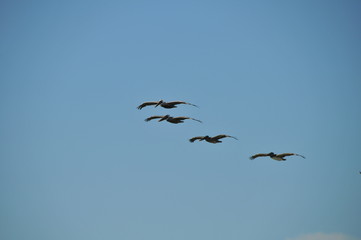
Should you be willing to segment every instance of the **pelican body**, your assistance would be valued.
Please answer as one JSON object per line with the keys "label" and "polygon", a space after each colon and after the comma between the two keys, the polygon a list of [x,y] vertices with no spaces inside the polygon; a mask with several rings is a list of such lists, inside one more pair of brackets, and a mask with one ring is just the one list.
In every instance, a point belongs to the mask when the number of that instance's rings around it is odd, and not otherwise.
{"label": "pelican body", "polygon": [[210,143],[216,144],[217,143],[221,143],[220,139],[228,137],[233,138],[237,140],[238,140],[238,139],[232,136],[221,134],[222,135],[218,135],[213,137],[207,136],[209,135],[204,136],[200,136],[194,137],[188,140],[191,142],[193,142],[197,140],[202,141],[204,140]]}
{"label": "pelican body", "polygon": [[166,102],[162,100],[159,101],[147,102],[145,102],[143,103],[137,107],[140,110],[145,107],[148,106],[155,105],[155,107],[161,106],[162,107],[167,109],[176,108],[178,104],[184,104],[191,105],[197,107],[199,106],[186,102],[182,101],[178,101]]}
{"label": "pelican body", "polygon": [[251,161],[252,160],[258,157],[264,157],[268,156],[272,159],[278,161],[286,161],[285,157],[290,156],[294,156],[292,155],[303,157],[301,158],[305,158],[304,156],[294,153],[288,153],[276,154],[272,152],[266,154],[264,153],[256,154],[250,157]]}
{"label": "pelican body", "polygon": [[188,117],[172,117],[169,115],[165,115],[163,116],[152,116],[144,120],[147,121],[147,122],[154,119],[159,119],[158,122],[164,121],[165,120],[169,122],[174,124],[183,123],[184,121],[184,120],[188,119],[200,122],[201,124],[202,122],[200,120]]}

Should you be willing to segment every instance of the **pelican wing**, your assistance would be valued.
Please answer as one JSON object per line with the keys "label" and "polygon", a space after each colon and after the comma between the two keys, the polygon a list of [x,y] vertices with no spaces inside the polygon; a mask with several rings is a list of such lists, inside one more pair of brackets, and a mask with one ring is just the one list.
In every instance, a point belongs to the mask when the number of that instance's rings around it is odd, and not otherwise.
{"label": "pelican wing", "polygon": [[258,157],[264,157],[269,156],[269,154],[259,153],[261,154],[256,154],[250,157],[251,161],[252,160]]}
{"label": "pelican wing", "polygon": [[167,102],[167,103],[172,105],[183,104],[191,105],[197,107],[199,107],[197,105],[190,103],[182,101],[173,101],[171,102]]}
{"label": "pelican wing", "polygon": [[239,140],[237,138],[232,136],[221,134],[222,135],[218,135],[213,137],[212,138],[217,140],[223,138],[228,137],[233,138],[237,140]]}
{"label": "pelican wing", "polygon": [[147,122],[154,119],[162,118],[165,116],[152,116],[145,119],[146,122],[147,120]]}
{"label": "pelican wing", "polygon": [[299,156],[303,158],[306,158],[302,155],[301,155],[294,153],[283,153],[281,154],[277,154],[277,156],[282,157],[291,156],[296,155],[294,156]]}
{"label": "pelican wing", "polygon": [[180,120],[184,120],[189,119],[197,121],[201,123],[203,122],[201,121],[200,120],[188,117],[172,117],[175,119]]}
{"label": "pelican wing", "polygon": [[139,110],[140,110],[145,107],[147,106],[154,105],[158,104],[160,102],[145,102],[143,103],[137,107]]}
{"label": "pelican wing", "polygon": [[194,137],[188,140],[191,142],[195,142],[193,141],[198,140],[200,141],[204,139],[204,136],[196,136],[198,137]]}

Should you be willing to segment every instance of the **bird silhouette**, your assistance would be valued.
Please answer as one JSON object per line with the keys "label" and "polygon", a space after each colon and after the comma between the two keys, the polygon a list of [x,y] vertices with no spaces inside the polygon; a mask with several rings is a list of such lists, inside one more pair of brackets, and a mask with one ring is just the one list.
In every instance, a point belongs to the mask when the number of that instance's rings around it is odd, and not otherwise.
{"label": "bird silhouette", "polygon": [[208,135],[204,136],[200,136],[194,137],[188,140],[191,142],[193,142],[197,140],[202,141],[204,140],[210,143],[219,143],[223,142],[218,139],[220,139],[228,137],[233,138],[237,140],[238,140],[237,138],[232,136],[221,134],[222,135],[218,135],[213,137],[209,137]]}
{"label": "bird silhouette", "polygon": [[184,104],[191,105],[197,107],[199,106],[186,102],[182,101],[178,101],[166,102],[162,100],[158,101],[148,102],[141,103],[137,108],[140,110],[145,107],[148,106],[155,105],[155,107],[160,106],[167,109],[176,108],[178,104]]}
{"label": "bird silhouette", "polygon": [[169,115],[166,115],[162,116],[152,116],[145,119],[146,122],[150,121],[154,119],[159,119],[158,122],[164,121],[165,120],[169,122],[175,124],[181,123],[185,122],[183,121],[188,119],[192,120],[197,121],[201,123],[203,122],[200,120],[188,117],[172,117]]}
{"label": "bird silhouette", "polygon": [[305,158],[304,156],[294,153],[288,153],[276,154],[272,152],[268,153],[262,153],[256,154],[250,157],[251,161],[252,160],[259,157],[264,157],[268,156],[273,159],[279,161],[285,161],[287,160],[283,157],[291,156],[296,155],[294,156],[299,156],[303,158]]}

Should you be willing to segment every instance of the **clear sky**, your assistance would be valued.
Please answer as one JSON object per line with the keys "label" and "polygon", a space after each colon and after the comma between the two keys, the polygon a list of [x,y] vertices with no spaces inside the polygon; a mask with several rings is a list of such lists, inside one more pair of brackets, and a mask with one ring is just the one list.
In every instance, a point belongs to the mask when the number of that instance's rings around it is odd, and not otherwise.
{"label": "clear sky", "polygon": [[[99,240],[185,240],[241,240],[361,240],[361,106],[361,2],[356,0],[244,1],[157,1],[81,1],[16,1],[4,0],[0,5],[0,240]],[[136,106],[145,101],[156,101],[161,99],[168,101],[181,100],[197,104],[199,108],[183,105],[171,110],[149,107],[137,111]],[[164,114],[197,118],[204,122],[187,121],[177,125],[165,122],[143,122],[148,116]],[[283,163],[264,157],[250,162],[249,155],[272,152],[292,152],[304,155],[306,159],[293,156]],[[220,145],[201,142],[190,143],[188,139],[195,136],[229,134],[240,140],[226,139]]]}

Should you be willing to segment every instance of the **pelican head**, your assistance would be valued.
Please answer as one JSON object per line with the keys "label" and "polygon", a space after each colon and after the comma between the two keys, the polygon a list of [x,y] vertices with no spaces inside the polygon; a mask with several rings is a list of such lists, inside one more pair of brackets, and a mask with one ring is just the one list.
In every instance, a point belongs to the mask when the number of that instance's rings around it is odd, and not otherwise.
{"label": "pelican head", "polygon": [[275,156],[276,154],[272,152],[271,151],[268,155],[271,157]]}
{"label": "pelican head", "polygon": [[169,118],[170,116],[171,115],[167,115],[163,116],[160,120],[157,120],[160,122],[165,120]]}
{"label": "pelican head", "polygon": [[156,107],[164,102],[162,99],[160,100],[159,101],[155,106]]}
{"label": "pelican head", "polygon": [[202,140],[209,140],[211,138],[207,135],[205,136],[204,137]]}

